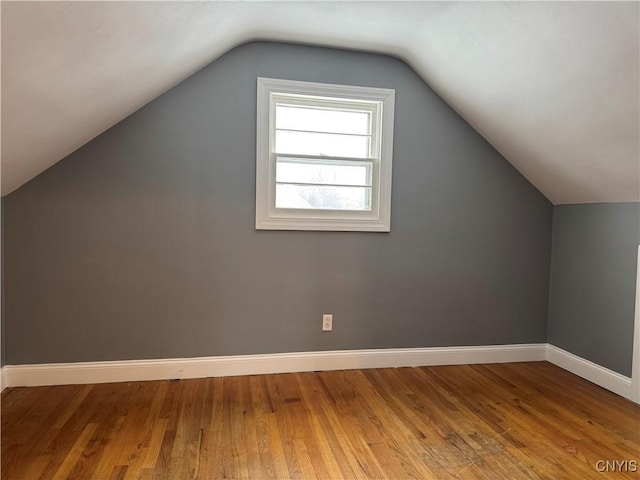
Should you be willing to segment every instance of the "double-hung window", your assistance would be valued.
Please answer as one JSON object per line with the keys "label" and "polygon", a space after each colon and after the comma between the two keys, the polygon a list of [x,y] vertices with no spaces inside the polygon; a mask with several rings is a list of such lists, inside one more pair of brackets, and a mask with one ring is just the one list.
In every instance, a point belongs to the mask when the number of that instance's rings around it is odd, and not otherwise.
{"label": "double-hung window", "polygon": [[394,90],[377,88],[347,86],[258,78],[257,113],[256,229],[361,231],[390,231],[392,145],[393,137]]}

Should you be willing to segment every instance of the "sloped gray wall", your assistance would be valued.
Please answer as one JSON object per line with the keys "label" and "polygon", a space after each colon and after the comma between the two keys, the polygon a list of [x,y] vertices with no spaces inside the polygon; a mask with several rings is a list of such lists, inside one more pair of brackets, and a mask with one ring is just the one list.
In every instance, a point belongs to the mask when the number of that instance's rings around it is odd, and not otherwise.
{"label": "sloped gray wall", "polygon": [[640,203],[616,203],[612,204],[586,204],[555,206],[553,217],[552,267],[548,337],[549,342],[574,354],[627,376],[631,377],[634,324],[637,250],[640,243]]}
{"label": "sloped gray wall", "polygon": [[[5,198],[6,308],[7,364],[180,357],[320,350],[545,342],[547,327],[552,205],[403,62],[384,56],[320,48],[254,42],[235,49],[141,109]],[[255,231],[255,109],[257,76],[392,88],[396,89],[396,110],[391,233],[365,233]],[[321,333],[321,314],[334,313],[334,332]]]}

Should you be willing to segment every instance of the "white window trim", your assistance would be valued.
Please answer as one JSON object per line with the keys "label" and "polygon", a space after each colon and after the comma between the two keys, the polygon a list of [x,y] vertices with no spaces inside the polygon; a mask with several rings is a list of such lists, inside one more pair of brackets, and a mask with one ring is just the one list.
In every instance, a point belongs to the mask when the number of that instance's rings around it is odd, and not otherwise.
{"label": "white window trim", "polygon": [[[257,77],[256,199],[256,229],[277,230],[371,231],[390,232],[393,140],[395,91],[390,89],[315,83]],[[378,167],[374,169],[377,180],[377,198],[372,199],[372,212],[336,211],[296,209],[275,209],[275,159],[272,154],[272,147],[274,140],[270,134],[270,123],[274,121],[271,97],[278,94],[293,94],[341,99],[351,99],[369,101],[378,103],[382,120],[376,133],[379,138]]]}

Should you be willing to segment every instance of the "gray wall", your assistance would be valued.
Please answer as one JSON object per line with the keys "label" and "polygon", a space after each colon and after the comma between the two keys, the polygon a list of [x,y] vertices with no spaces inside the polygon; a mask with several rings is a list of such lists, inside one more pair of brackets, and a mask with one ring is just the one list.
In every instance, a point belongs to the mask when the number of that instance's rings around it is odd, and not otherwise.
{"label": "gray wall", "polygon": [[553,232],[552,265],[548,342],[572,353],[627,376],[631,377],[634,320],[637,250],[640,239],[640,203],[618,203],[614,204],[587,204],[555,206],[553,216]]}
{"label": "gray wall", "polygon": [[[254,43],[239,47],[130,116],[6,198],[6,352],[8,364],[179,357],[341,349],[501,344],[546,341],[552,208],[549,202],[401,61],[383,56],[302,46]],[[396,112],[391,233],[286,232],[254,230],[256,76],[396,88]],[[321,333],[321,314],[334,313],[334,332]]]}
{"label": "gray wall", "polygon": [[0,366],[4,366],[6,362],[5,361],[5,299],[4,276],[4,198],[0,198]]}

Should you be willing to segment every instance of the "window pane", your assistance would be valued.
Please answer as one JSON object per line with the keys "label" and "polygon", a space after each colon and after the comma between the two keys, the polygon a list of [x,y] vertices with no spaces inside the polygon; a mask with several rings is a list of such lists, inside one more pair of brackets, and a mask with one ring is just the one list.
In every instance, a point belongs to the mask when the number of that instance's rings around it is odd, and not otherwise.
{"label": "window pane", "polygon": [[287,184],[276,184],[276,208],[318,209],[327,210],[340,210],[367,211],[371,209],[371,187],[339,187],[319,185],[317,186],[306,186]]}
{"label": "window pane", "polygon": [[348,157],[357,158],[369,158],[369,149],[370,137],[366,136],[358,136],[315,133],[283,131],[276,131],[276,142],[275,149],[276,153],[328,156]]}
{"label": "window pane", "polygon": [[276,169],[276,181],[287,183],[306,183],[363,186],[371,186],[372,173],[372,162],[349,162],[324,160],[286,158],[278,157]]}
{"label": "window pane", "polygon": [[276,129],[287,129],[337,133],[357,134],[366,135],[370,135],[370,112],[335,110],[300,106],[276,105]]}

